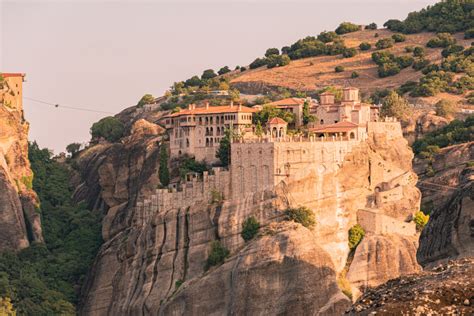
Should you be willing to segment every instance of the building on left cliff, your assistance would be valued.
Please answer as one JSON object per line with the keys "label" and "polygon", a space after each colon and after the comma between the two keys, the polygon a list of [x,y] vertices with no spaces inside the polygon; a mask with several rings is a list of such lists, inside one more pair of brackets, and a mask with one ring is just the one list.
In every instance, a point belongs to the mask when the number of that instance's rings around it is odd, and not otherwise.
{"label": "building on left cliff", "polygon": [[15,109],[23,108],[22,101],[23,97],[22,86],[26,75],[23,73],[0,73],[0,76],[3,78],[3,82],[0,83],[0,103],[12,108],[17,108]]}
{"label": "building on left cliff", "polygon": [[256,110],[245,106],[235,105],[232,101],[230,105],[218,106],[209,106],[208,102],[204,107],[198,107],[194,104],[190,104],[187,109],[178,111],[167,116],[164,120],[166,129],[169,131],[170,141],[170,153],[172,157],[178,157],[186,154],[195,157],[196,160],[202,161],[206,161],[210,163],[217,162],[216,153],[221,140],[225,135],[225,130],[232,129],[235,133],[242,134],[248,129],[252,129],[252,118],[253,114]]}

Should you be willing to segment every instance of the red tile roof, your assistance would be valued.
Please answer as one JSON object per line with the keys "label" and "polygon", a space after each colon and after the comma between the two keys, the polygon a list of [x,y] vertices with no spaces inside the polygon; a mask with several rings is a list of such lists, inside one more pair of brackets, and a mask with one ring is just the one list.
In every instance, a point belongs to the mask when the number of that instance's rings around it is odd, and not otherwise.
{"label": "red tile roof", "polygon": [[347,122],[343,121],[338,123],[323,125],[322,126],[310,129],[311,132],[320,133],[331,133],[346,132],[357,128],[359,126],[356,124],[351,122]]}
{"label": "red tile roof", "polygon": [[288,123],[284,120],[278,117],[273,117],[275,118],[270,119],[267,124],[283,124],[287,125]]}
{"label": "red tile roof", "polygon": [[209,106],[209,108],[201,107],[193,109],[184,109],[178,112],[170,114],[168,117],[177,117],[185,115],[204,115],[208,114],[241,113],[253,113],[258,111],[249,107],[241,106],[239,110],[239,105],[233,105],[232,108],[229,104],[224,106]]}
{"label": "red tile roof", "polygon": [[10,77],[23,77],[26,75],[23,73],[0,73],[1,76],[5,78]]}
{"label": "red tile roof", "polygon": [[280,107],[278,106],[293,106],[300,105],[304,104],[305,100],[306,99],[296,98],[287,98],[285,99],[279,100],[268,104],[268,105]]}

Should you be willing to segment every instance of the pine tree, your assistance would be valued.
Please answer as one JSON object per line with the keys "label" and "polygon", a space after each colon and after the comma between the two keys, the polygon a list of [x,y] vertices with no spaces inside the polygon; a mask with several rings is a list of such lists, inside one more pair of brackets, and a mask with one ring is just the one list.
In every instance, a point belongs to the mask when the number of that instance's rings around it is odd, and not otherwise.
{"label": "pine tree", "polygon": [[167,186],[169,184],[170,180],[170,176],[168,166],[168,154],[166,146],[162,145],[160,149],[159,171],[159,179],[160,181],[163,186]]}
{"label": "pine tree", "polygon": [[257,121],[256,127],[255,130],[255,135],[261,137],[263,134],[263,129],[260,121]]}

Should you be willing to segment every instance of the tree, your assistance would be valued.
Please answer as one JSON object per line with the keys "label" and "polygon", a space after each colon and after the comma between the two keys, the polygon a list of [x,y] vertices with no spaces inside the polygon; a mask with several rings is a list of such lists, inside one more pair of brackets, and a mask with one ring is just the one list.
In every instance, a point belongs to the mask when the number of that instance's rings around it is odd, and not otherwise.
{"label": "tree", "polygon": [[213,69],[209,69],[205,70],[201,76],[201,80],[208,80],[213,78],[217,76],[217,75],[214,71]]}
{"label": "tree", "polygon": [[451,101],[445,99],[441,99],[443,100],[438,101],[435,106],[436,110],[436,115],[441,116],[447,118],[447,117],[451,117],[456,113],[457,109],[457,107],[455,103]]}
{"label": "tree", "polygon": [[330,31],[323,31],[325,32],[321,32],[317,37],[318,40],[324,43],[326,43],[333,42],[335,39],[339,37],[336,32]]}
{"label": "tree", "polygon": [[309,102],[306,99],[303,106],[303,124],[306,125],[311,122],[313,122],[315,121],[315,117],[314,116],[310,114]]}
{"label": "tree", "polygon": [[255,135],[259,137],[261,137],[263,134],[263,129],[260,121],[257,121],[257,123],[255,129]]}
{"label": "tree", "polygon": [[377,28],[377,24],[375,23],[370,23],[370,24],[365,26],[365,29],[370,30],[376,30]]}
{"label": "tree", "polygon": [[385,38],[377,41],[375,45],[377,49],[384,49],[393,47],[394,42],[393,39],[389,38]]}
{"label": "tree", "polygon": [[226,129],[225,132],[225,136],[221,139],[220,144],[216,152],[216,158],[218,158],[221,162],[222,166],[227,166],[230,164],[231,160],[231,141],[232,135],[233,133],[231,129]]}
{"label": "tree", "polygon": [[413,49],[413,56],[416,57],[423,57],[425,55],[425,51],[423,47],[419,46],[418,46]]}
{"label": "tree", "polygon": [[344,49],[344,50],[342,54],[344,58],[348,58],[353,57],[357,54],[357,50],[354,48],[348,48]]}
{"label": "tree", "polygon": [[169,185],[170,179],[170,175],[168,167],[168,152],[166,146],[163,144],[161,144],[160,152],[159,165],[159,179],[161,184],[165,187]]}
{"label": "tree", "polygon": [[90,132],[94,140],[101,137],[105,139],[110,142],[115,142],[119,140],[123,136],[124,132],[124,125],[121,121],[114,117],[110,116],[102,119],[92,125]]}
{"label": "tree", "polygon": [[349,247],[351,251],[355,249],[365,236],[365,232],[363,228],[358,224],[355,225],[349,229],[348,235],[348,239]]}
{"label": "tree", "polygon": [[146,94],[138,101],[137,106],[138,107],[142,107],[146,104],[153,104],[155,102],[155,98],[150,94]]}
{"label": "tree", "polygon": [[360,50],[362,51],[366,51],[370,49],[371,48],[371,44],[367,42],[362,42],[359,46]]}
{"label": "tree", "polygon": [[338,35],[347,34],[345,33],[355,32],[360,30],[360,26],[352,23],[350,22],[344,22],[340,24],[335,31]]}
{"label": "tree", "polygon": [[286,55],[270,55],[267,59],[267,67],[270,68],[278,67],[288,65],[290,62],[290,58]]}
{"label": "tree", "polygon": [[219,75],[222,75],[227,73],[231,71],[229,67],[227,66],[223,66],[225,67],[220,68],[218,72]]}
{"label": "tree", "polygon": [[395,43],[397,43],[406,41],[406,37],[402,34],[397,33],[392,35],[392,39],[393,39]]}
{"label": "tree", "polygon": [[414,223],[415,221],[417,231],[419,232],[422,231],[426,224],[428,223],[429,219],[429,215],[425,215],[422,211],[417,211],[419,212],[416,212],[413,218]]}
{"label": "tree", "polygon": [[232,90],[231,88],[228,92],[231,99],[231,100],[236,101],[240,99],[240,91],[234,88]]}
{"label": "tree", "polygon": [[68,145],[67,144],[66,150],[71,156],[72,157],[73,157],[78,153],[81,148],[82,145],[79,143],[72,143]]}
{"label": "tree", "polygon": [[216,240],[211,243],[211,248],[210,253],[206,262],[205,270],[208,270],[210,267],[222,264],[226,258],[230,255],[230,251],[223,246],[220,242]]}
{"label": "tree", "polygon": [[398,119],[406,119],[412,112],[407,100],[404,98],[398,95],[395,91],[391,91],[388,95],[383,102],[381,109],[381,115],[384,116],[395,117]]}
{"label": "tree", "polygon": [[196,76],[191,77],[191,78],[186,80],[185,82],[185,86],[188,87],[198,87],[202,85],[202,81],[199,77],[195,75]]}
{"label": "tree", "polygon": [[280,53],[278,49],[279,48],[270,48],[268,49],[267,49],[265,53],[265,57],[267,57],[267,58],[273,55],[279,55]]}
{"label": "tree", "polygon": [[335,68],[335,72],[338,73],[342,72],[346,69],[342,66],[336,66]]}
{"label": "tree", "polygon": [[351,78],[354,79],[359,77],[359,73],[354,71],[353,73],[352,71]]}
{"label": "tree", "polygon": [[258,58],[254,60],[249,66],[250,69],[255,69],[263,66],[267,64],[267,59],[265,58]]}
{"label": "tree", "polygon": [[451,34],[447,33],[439,33],[435,37],[431,39],[427,42],[426,46],[432,48],[442,47],[445,48],[451,45],[452,45],[456,44],[456,40]]}

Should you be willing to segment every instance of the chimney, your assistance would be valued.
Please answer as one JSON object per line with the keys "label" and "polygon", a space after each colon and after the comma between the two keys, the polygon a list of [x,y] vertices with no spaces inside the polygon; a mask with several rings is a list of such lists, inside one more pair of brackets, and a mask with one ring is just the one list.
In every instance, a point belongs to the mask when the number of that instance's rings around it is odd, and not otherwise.
{"label": "chimney", "polygon": [[230,103],[230,108],[233,108],[233,103],[234,103],[232,99]]}
{"label": "chimney", "polygon": [[192,110],[193,108],[193,104],[189,104],[188,106],[188,110]]}
{"label": "chimney", "polygon": [[238,110],[241,111],[242,109],[242,103],[240,100],[239,103]]}
{"label": "chimney", "polygon": [[209,103],[210,102],[206,101],[205,106],[206,110],[210,109],[209,108]]}

